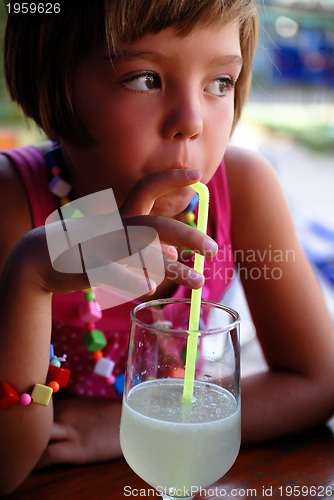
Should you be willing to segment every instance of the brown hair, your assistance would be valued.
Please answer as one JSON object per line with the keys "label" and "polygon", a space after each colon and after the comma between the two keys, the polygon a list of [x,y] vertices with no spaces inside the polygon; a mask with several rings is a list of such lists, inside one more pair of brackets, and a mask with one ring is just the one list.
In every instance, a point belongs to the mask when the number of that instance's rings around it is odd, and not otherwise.
{"label": "brown hair", "polygon": [[80,120],[73,103],[73,82],[77,67],[91,52],[103,43],[107,44],[111,54],[115,53],[120,43],[135,41],[147,33],[156,33],[172,25],[181,35],[186,35],[198,26],[208,26],[219,23],[223,25],[238,18],[240,26],[240,38],[243,67],[236,86],[234,126],[238,121],[250,87],[252,62],[257,39],[257,13],[256,0],[98,0],[83,1],[79,0],[60,0],[60,12],[52,14],[9,14],[6,28],[4,50],[4,65],[7,84],[12,99],[20,105],[27,116],[31,118],[53,139],[60,137],[76,144],[82,144],[92,140]]}

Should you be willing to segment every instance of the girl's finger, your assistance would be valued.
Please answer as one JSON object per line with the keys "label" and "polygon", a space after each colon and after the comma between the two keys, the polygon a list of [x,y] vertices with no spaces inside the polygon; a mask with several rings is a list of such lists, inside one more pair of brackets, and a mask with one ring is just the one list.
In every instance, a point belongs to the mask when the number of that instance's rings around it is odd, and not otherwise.
{"label": "girl's finger", "polygon": [[209,258],[213,257],[218,251],[218,246],[216,242],[207,235],[184,223],[167,217],[153,216],[146,216],[130,217],[123,222],[128,226],[148,226],[154,228],[158,233],[160,241],[171,246],[181,249],[189,248],[195,252],[203,255]]}
{"label": "girl's finger", "polygon": [[40,468],[55,464],[74,463],[80,464],[84,462],[85,458],[82,453],[81,448],[79,448],[71,441],[60,441],[54,442],[48,445],[44,453],[38,463],[36,468]]}
{"label": "girl's finger", "polygon": [[188,169],[184,170],[178,169],[172,169],[152,174],[145,176],[135,187],[128,197],[126,201],[120,209],[121,216],[130,216],[147,214],[151,213],[155,200],[174,191],[180,188],[189,186],[191,184],[199,181],[201,177],[201,171],[194,169]]}
{"label": "girl's finger", "polygon": [[178,258],[178,251],[175,247],[175,246],[162,243],[161,244],[161,248],[162,252],[166,255],[172,260],[176,261]]}
{"label": "girl's finger", "polygon": [[205,280],[203,275],[200,274],[193,269],[184,264],[183,263],[166,258],[165,261],[166,278],[167,278],[176,283],[193,289],[197,289],[203,286]]}
{"label": "girl's finger", "polygon": [[58,423],[54,422],[51,430],[50,441],[62,441],[67,439],[68,438],[68,434],[67,427]]}

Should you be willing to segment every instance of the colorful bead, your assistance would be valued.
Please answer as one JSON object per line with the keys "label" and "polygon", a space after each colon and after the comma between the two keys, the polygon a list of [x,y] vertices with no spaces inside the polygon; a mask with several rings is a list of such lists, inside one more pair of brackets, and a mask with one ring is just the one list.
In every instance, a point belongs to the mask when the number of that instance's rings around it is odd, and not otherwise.
{"label": "colorful bead", "polygon": [[191,212],[195,210],[197,206],[199,201],[199,197],[198,193],[196,193],[191,200],[189,204],[185,210],[187,212]]}
{"label": "colorful bead", "polygon": [[105,347],[107,343],[106,338],[104,334],[101,330],[95,329],[92,330],[87,332],[84,336],[83,341],[84,345],[88,351],[92,352],[101,350]]}
{"label": "colorful bead", "polygon": [[169,372],[169,376],[172,378],[177,378],[184,379],[185,371],[185,369],[181,367],[177,367],[173,368],[170,368]]}
{"label": "colorful bead", "polygon": [[72,186],[58,175],[53,178],[49,184],[49,188],[51,192],[60,198],[64,197],[68,195],[72,189]]}
{"label": "colorful bead", "polygon": [[[195,222],[195,215],[194,210],[196,209],[199,199],[198,193],[196,193],[191,200],[189,204],[186,208],[182,214],[180,214],[179,219],[180,220],[190,226],[196,228],[197,226]],[[192,249],[188,249],[184,250],[190,255],[195,253]]]}
{"label": "colorful bead", "polygon": [[36,403],[44,406],[48,406],[49,403],[53,392],[52,388],[49,387],[42,384],[35,384],[35,385],[32,391],[31,397],[34,403]]}
{"label": "colorful bead", "polygon": [[48,387],[50,387],[53,391],[55,393],[59,391],[60,387],[59,383],[55,381],[50,381],[52,382],[48,383]]}
{"label": "colorful bead", "polygon": [[111,375],[115,365],[115,362],[107,358],[102,357],[104,358],[102,358],[96,362],[94,369],[94,373],[104,377],[109,378]]}
{"label": "colorful bead", "polygon": [[12,408],[19,400],[19,396],[16,390],[11,385],[6,382],[1,382],[0,385],[0,409],[4,410],[8,410]]}
{"label": "colorful bead", "polygon": [[88,301],[93,301],[95,300],[95,296],[93,291],[90,289],[86,291],[85,292],[85,299]]}
{"label": "colorful bead", "polygon": [[115,391],[120,395],[122,395],[124,391],[125,375],[126,374],[122,374],[118,376],[117,375],[114,385]]}
{"label": "colorful bead", "polygon": [[32,399],[30,395],[26,393],[23,393],[20,397],[20,403],[25,406],[28,406],[32,401]]}
{"label": "colorful bead", "polygon": [[195,214],[192,212],[185,212],[184,217],[186,223],[189,224],[194,222],[195,220]]}
{"label": "colorful bead", "polygon": [[80,304],[79,309],[80,320],[81,319],[86,323],[94,323],[94,322],[99,320],[102,316],[102,312],[97,307],[97,305],[95,301],[85,301],[84,303]]}
{"label": "colorful bead", "polygon": [[51,360],[53,359],[55,355],[54,352],[54,348],[53,344],[50,344],[50,354],[49,359]]}
{"label": "colorful bead", "polygon": [[61,366],[61,363],[57,358],[53,357],[50,362],[50,364],[54,366],[59,367]]}
{"label": "colorful bead", "polygon": [[115,383],[116,379],[117,378],[113,375],[110,375],[110,376],[106,378],[106,382],[110,385],[113,385]]}
{"label": "colorful bead", "polygon": [[101,351],[95,351],[94,353],[93,351],[92,358],[96,361],[97,361],[103,357],[103,352]]}
{"label": "colorful bead", "polygon": [[52,167],[51,170],[52,174],[55,176],[59,176],[61,172],[61,170],[59,166],[56,165]]}
{"label": "colorful bead", "polygon": [[66,205],[71,202],[70,198],[66,197],[62,197],[60,200],[60,204],[61,206]]}
{"label": "colorful bead", "polygon": [[48,385],[53,381],[57,382],[61,388],[63,388],[67,387],[69,381],[70,375],[70,370],[69,370],[65,368],[60,368],[56,366],[50,364],[47,376],[46,383]]}

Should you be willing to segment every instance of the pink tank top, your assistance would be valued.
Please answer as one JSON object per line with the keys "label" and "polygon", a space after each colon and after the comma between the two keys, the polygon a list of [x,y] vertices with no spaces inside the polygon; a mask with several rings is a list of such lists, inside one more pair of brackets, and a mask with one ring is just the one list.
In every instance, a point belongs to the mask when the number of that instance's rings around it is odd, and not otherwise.
{"label": "pink tank top", "polygon": [[[112,374],[117,378],[114,385],[107,383],[106,378],[94,373],[95,362],[83,344],[84,324],[78,313],[79,306],[85,301],[84,292],[77,292],[67,295],[53,294],[53,319],[52,342],[57,355],[67,354],[67,361],[61,365],[72,370],[68,389],[69,393],[106,398],[119,398],[123,387],[123,377],[128,344],[130,320],[130,311],[138,302],[134,301],[104,310],[102,319],[96,323],[96,327],[104,332],[108,342],[102,353],[116,363]],[[208,233],[219,245],[218,255],[211,260],[206,259],[204,272],[206,280],[202,292],[203,299],[217,302],[221,300],[235,272],[230,232],[230,208],[228,188],[224,161],[223,160],[208,186],[210,193],[210,207],[208,227]],[[20,148],[2,152],[17,170],[26,189],[30,205],[33,227],[43,226],[49,214],[58,208],[59,201],[50,191],[48,187],[51,177],[40,149],[34,146]],[[190,290],[180,285],[173,296],[178,298],[190,297]]]}

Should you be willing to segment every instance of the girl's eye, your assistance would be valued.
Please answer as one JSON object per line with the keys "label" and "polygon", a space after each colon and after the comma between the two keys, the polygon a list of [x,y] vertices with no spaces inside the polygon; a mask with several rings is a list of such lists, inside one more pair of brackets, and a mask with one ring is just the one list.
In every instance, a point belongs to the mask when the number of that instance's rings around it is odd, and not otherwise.
{"label": "girl's eye", "polygon": [[234,89],[235,85],[235,83],[233,79],[228,77],[222,77],[224,78],[219,78],[212,81],[206,86],[205,90],[209,93],[216,96],[220,97],[224,97],[227,93],[230,90]]}
{"label": "girl's eye", "polygon": [[161,88],[161,81],[158,75],[151,73],[138,74],[130,77],[123,81],[123,84],[133,90],[140,92],[145,92]]}

